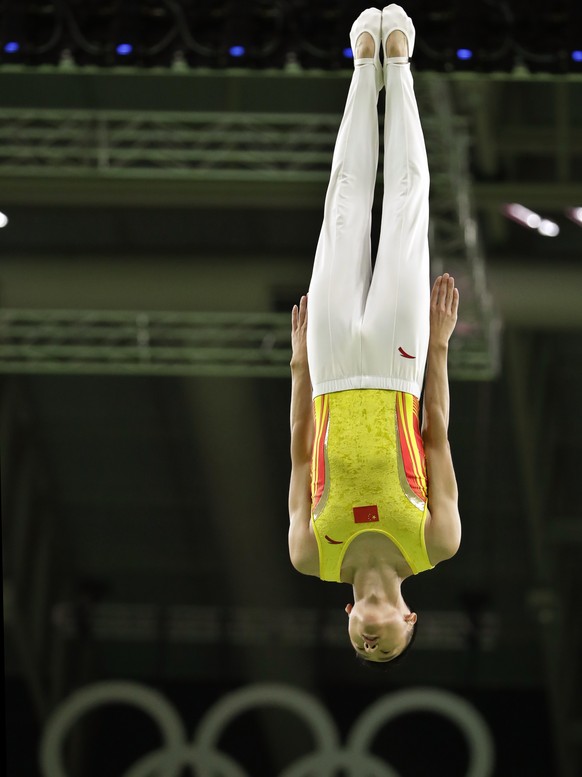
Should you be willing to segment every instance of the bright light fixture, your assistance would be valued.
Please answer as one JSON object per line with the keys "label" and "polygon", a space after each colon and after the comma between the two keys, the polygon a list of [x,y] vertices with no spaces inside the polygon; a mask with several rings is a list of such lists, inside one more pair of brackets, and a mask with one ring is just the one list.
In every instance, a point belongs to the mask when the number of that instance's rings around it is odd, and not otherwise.
{"label": "bright light fixture", "polygon": [[527,228],[537,230],[540,235],[548,237],[556,237],[560,232],[559,225],[548,219],[543,218],[538,214],[523,205],[516,203],[511,203],[503,206],[503,211],[506,216],[517,223]]}
{"label": "bright light fixture", "polygon": [[566,214],[572,221],[582,227],[582,207],[573,207],[566,209]]}
{"label": "bright light fixture", "polygon": [[560,229],[558,224],[547,219],[543,219],[540,224],[538,230],[539,234],[549,237],[555,237],[560,234]]}
{"label": "bright light fixture", "polygon": [[527,226],[533,229],[538,229],[542,223],[542,219],[539,215],[535,213],[530,213],[532,214],[528,215],[526,220]]}
{"label": "bright light fixture", "polygon": [[503,208],[505,215],[523,226],[532,229],[537,229],[540,227],[542,220],[541,216],[521,204],[515,203],[506,204]]}
{"label": "bright light fixture", "polygon": [[8,223],[8,218],[5,214],[0,212],[0,228],[4,228]]}

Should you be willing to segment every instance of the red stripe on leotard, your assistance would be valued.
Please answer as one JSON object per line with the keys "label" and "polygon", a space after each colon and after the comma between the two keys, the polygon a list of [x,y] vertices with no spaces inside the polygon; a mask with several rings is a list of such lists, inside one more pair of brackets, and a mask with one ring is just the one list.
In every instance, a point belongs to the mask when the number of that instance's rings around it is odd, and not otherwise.
{"label": "red stripe on leotard", "polygon": [[396,404],[399,440],[404,469],[408,483],[415,494],[423,501],[427,502],[427,487],[426,466],[423,443],[419,425],[419,403],[417,398],[410,395],[398,392]]}
{"label": "red stripe on leotard", "polygon": [[314,444],[312,458],[311,489],[312,499],[312,510],[315,510],[321,498],[325,485],[326,470],[325,465],[325,445],[329,420],[329,398],[325,395],[320,395],[314,401],[315,429]]}

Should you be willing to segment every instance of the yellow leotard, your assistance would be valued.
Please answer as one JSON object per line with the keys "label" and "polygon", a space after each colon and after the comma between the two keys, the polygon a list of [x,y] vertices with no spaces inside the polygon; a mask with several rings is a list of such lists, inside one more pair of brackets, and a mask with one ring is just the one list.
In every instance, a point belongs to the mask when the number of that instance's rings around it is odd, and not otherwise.
{"label": "yellow leotard", "polygon": [[399,549],[415,574],[433,568],[428,557],[424,534],[428,500],[425,458],[419,427],[419,401],[414,395],[390,390],[363,389],[337,392],[316,397],[313,404],[315,428],[311,478],[312,520],[319,551],[320,579],[339,582],[342,562],[348,547],[355,537],[364,532],[374,531],[389,537]]}

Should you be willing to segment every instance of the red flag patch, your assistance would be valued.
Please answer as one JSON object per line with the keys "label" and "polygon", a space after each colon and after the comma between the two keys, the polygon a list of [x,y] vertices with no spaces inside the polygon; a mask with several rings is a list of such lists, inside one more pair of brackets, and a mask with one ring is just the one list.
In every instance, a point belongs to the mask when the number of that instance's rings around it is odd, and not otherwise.
{"label": "red flag patch", "polygon": [[377,505],[371,505],[367,506],[353,507],[354,521],[356,523],[360,523],[379,522],[379,517]]}

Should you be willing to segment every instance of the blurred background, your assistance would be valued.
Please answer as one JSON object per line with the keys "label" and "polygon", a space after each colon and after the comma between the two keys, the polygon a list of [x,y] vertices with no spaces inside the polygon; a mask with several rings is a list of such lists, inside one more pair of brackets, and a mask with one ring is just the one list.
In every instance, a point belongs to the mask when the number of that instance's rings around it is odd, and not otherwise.
{"label": "blurred background", "polygon": [[[416,0],[403,3],[418,29],[413,68],[431,169],[431,273],[453,272],[461,289],[461,316],[451,347],[451,446],[460,488],[463,544],[456,558],[404,584],[404,596],[419,616],[418,639],[405,663],[384,673],[364,669],[353,659],[344,611],[351,589],[298,575],[287,560],[287,525],[290,309],[308,286],[335,138],[353,65],[347,32],[366,2],[313,0],[0,0],[0,396],[6,752],[8,777],[81,777],[129,775],[343,775],[577,777],[582,774],[582,511],[579,500],[582,423],[582,9],[579,2]],[[301,757],[325,751],[323,758],[301,767]],[[196,731],[198,747],[176,755]],[[377,193],[372,238],[378,233]]]}

